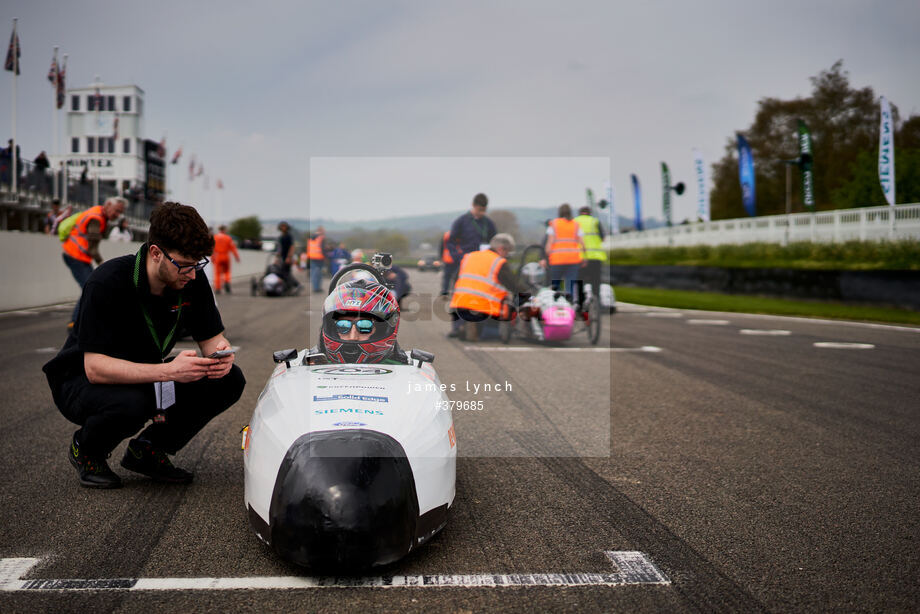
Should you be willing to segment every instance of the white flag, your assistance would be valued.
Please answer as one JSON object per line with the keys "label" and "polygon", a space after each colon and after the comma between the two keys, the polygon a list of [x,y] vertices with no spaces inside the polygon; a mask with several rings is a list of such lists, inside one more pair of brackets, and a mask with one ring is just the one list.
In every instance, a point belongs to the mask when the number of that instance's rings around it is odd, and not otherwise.
{"label": "white flag", "polygon": [[879,180],[886,199],[889,205],[895,205],[895,159],[893,135],[893,121],[889,103],[885,97],[881,97],[880,101],[881,111],[879,145]]}
{"label": "white flag", "polygon": [[614,199],[612,182],[608,180],[605,184],[605,193],[608,206],[608,228],[611,235],[619,234],[620,231],[617,217],[616,216],[614,208]]}
{"label": "white flag", "polygon": [[697,187],[697,214],[699,219],[703,221],[710,221],[710,216],[709,195],[706,177],[705,164],[702,153],[699,149],[694,148],[693,153],[696,183]]}

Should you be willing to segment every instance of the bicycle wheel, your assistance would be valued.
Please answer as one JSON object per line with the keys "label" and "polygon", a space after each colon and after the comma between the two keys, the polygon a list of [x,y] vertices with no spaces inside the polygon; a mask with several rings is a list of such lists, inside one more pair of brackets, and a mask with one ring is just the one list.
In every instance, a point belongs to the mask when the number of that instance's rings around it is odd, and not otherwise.
{"label": "bicycle wheel", "polygon": [[592,345],[597,345],[600,337],[601,327],[600,307],[598,297],[592,296],[588,301],[587,309],[586,310],[588,315],[587,330],[590,341]]}

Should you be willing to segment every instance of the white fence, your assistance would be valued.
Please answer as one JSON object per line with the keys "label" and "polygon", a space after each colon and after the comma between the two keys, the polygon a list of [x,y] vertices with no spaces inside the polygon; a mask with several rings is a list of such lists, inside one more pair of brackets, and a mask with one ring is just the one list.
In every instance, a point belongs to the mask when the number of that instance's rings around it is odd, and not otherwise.
{"label": "white fence", "polygon": [[785,244],[796,241],[832,242],[878,240],[920,239],[920,203],[901,205],[847,209],[828,211],[701,222],[620,234],[610,237],[607,242],[608,248],[734,244],[761,242]]}

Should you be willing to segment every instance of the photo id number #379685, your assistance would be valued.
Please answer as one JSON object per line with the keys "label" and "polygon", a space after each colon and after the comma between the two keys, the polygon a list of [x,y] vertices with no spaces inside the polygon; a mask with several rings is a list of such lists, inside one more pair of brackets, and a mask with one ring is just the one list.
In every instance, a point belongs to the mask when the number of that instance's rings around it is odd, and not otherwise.
{"label": "photo id number #379685", "polygon": [[446,411],[480,411],[484,409],[484,400],[443,400],[437,402],[437,408]]}

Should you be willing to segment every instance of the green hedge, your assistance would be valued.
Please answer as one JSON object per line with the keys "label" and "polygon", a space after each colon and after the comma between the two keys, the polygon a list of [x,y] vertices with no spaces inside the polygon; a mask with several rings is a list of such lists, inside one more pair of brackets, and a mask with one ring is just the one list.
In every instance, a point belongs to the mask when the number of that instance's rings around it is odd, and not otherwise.
{"label": "green hedge", "polygon": [[765,268],[835,269],[852,270],[920,270],[920,240],[900,240],[900,241],[827,243],[797,242],[784,246],[772,243],[753,243],[738,245],[731,244],[714,246],[705,245],[673,247],[658,247],[610,250],[609,259],[610,265],[667,265]]}

